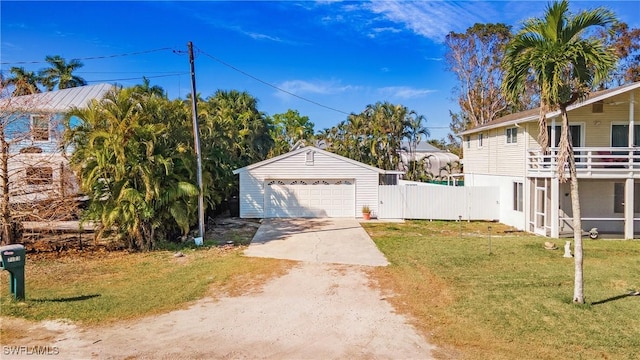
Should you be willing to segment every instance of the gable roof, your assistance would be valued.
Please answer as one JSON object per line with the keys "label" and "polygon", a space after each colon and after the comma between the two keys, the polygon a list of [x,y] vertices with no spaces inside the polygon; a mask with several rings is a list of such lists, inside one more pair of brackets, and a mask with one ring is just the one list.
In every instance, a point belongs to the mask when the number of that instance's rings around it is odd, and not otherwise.
{"label": "gable roof", "polygon": [[[441,149],[425,141],[421,141],[421,142],[417,144],[416,148],[414,150],[417,152],[429,152],[433,153],[438,152],[449,152],[446,150]],[[405,140],[401,142],[401,149],[405,151],[409,151],[409,142]]]}
{"label": "gable roof", "polygon": [[100,99],[109,91],[115,87],[111,84],[101,83],[103,84],[90,85],[40,93],[36,94],[13,97],[0,100],[0,110],[21,110],[33,112],[48,112],[53,113],[64,112],[74,107],[82,108],[87,106],[92,99]]}
{"label": "gable roof", "polygon": [[[524,122],[537,121],[540,115],[540,107],[507,115],[499,118],[477,127],[458,133],[458,135],[466,135],[481,131],[513,125]],[[569,111],[627,92],[640,88],[640,82],[630,83],[616,88],[604,90],[591,93],[582,101],[574,103],[567,108],[567,111]],[[547,118],[554,117],[560,115],[559,109],[546,114]]]}
{"label": "gable roof", "polygon": [[298,154],[309,151],[313,151],[336,159],[342,161],[382,174],[403,174],[404,172],[400,171],[384,170],[365,164],[355,160],[332,153],[312,146],[308,146],[304,147],[301,147],[297,149],[275,157],[234,170],[233,173],[237,174],[261,167]]}

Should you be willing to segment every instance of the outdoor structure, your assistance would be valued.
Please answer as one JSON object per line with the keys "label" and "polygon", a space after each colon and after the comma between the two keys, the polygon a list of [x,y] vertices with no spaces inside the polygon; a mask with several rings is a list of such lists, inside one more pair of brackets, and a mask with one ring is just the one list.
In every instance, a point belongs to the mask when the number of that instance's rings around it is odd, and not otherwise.
{"label": "outdoor structure", "polygon": [[398,176],[403,172],[382,170],[314,147],[309,146],[298,148],[285,154],[234,170],[234,174],[238,174],[240,182],[240,217],[247,218],[310,217],[362,217],[361,207],[368,205],[375,217],[378,210],[378,185],[383,184],[396,184]]}
{"label": "outdoor structure", "polygon": [[[539,108],[503,117],[481,126],[461,133],[463,140],[465,186],[500,186],[500,222],[531,232],[552,237],[572,233],[572,213],[569,181],[561,184],[558,179],[557,152],[561,128],[560,111],[554,111],[547,114],[550,148],[548,153],[543,153],[538,138]],[[629,240],[639,233],[640,190],[640,108],[636,103],[640,98],[640,82],[593,93],[586,99],[567,108],[577,169],[584,231],[597,226],[599,232],[619,233]]]}
{"label": "outdoor structure", "polygon": [[408,141],[403,141],[401,145],[400,156],[405,171],[410,161],[419,161],[426,158],[426,163],[425,165],[427,172],[431,173],[434,179],[437,178],[443,180],[451,180],[457,176],[460,172],[460,160],[458,156],[448,151],[440,149],[424,141],[416,144],[414,149]]}
{"label": "outdoor structure", "polygon": [[0,113],[5,139],[8,145],[7,164],[10,186],[10,203],[27,203],[44,200],[54,195],[77,192],[77,185],[68,166],[67,154],[59,147],[63,129],[64,113],[74,107],[84,107],[93,99],[101,99],[113,86],[108,84],[77,87],[30,95],[0,99]]}

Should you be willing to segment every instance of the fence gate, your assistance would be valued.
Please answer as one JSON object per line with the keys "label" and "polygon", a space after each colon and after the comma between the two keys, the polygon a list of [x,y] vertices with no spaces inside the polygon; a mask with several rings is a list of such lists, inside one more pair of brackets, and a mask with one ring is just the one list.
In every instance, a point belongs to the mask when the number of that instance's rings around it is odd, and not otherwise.
{"label": "fence gate", "polygon": [[440,186],[380,185],[379,193],[378,217],[382,219],[419,219],[442,220],[457,220],[461,218],[465,220],[499,220],[499,187],[464,187]]}

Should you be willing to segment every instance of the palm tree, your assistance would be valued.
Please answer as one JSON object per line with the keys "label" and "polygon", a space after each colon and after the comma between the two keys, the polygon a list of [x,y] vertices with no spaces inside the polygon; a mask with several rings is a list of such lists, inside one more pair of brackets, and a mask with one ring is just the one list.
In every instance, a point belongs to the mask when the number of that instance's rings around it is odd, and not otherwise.
{"label": "palm tree", "polygon": [[558,175],[561,182],[566,182],[565,166],[568,162],[570,180],[573,218],[575,263],[575,276],[573,302],[584,303],[583,279],[582,267],[583,263],[581,213],[575,162],[568,122],[567,107],[577,101],[586,97],[590,90],[603,81],[614,66],[616,61],[614,53],[603,45],[602,39],[586,38],[585,34],[588,29],[595,26],[606,28],[616,23],[615,15],[609,10],[602,8],[584,11],[574,15],[569,14],[569,1],[563,0],[548,5],[544,17],[529,19],[508,45],[504,59],[505,77],[501,88],[509,101],[516,102],[524,92],[527,80],[533,78],[539,88],[540,100],[539,140],[544,152],[548,147],[546,124],[546,113],[552,110],[560,110],[562,121],[561,138],[558,155]]}
{"label": "palm tree", "polygon": [[[70,161],[79,176],[82,190],[90,198],[89,207],[85,215],[88,219],[98,220],[101,226],[98,236],[112,231],[132,249],[149,250],[155,246],[158,231],[170,231],[173,224],[186,233],[195,218],[194,198],[198,193],[198,189],[191,181],[187,168],[190,162],[184,151],[181,155],[174,141],[182,139],[176,135],[176,131],[169,133],[169,125],[178,123],[187,128],[189,123],[187,113],[181,105],[156,96],[137,96],[136,89],[124,89],[107,94],[103,100],[94,102],[86,109],[72,109],[67,115],[66,143],[73,145],[74,151]],[[71,126],[72,117],[82,119],[78,126]]]}
{"label": "palm tree", "polygon": [[135,85],[134,88],[135,91],[148,95],[150,95],[167,98],[165,90],[160,86],[158,85],[151,86],[149,78],[143,76],[143,83],[139,85]]}
{"label": "palm tree", "polygon": [[87,82],[82,78],[73,74],[73,72],[84,66],[78,59],[72,59],[67,63],[65,59],[58,55],[54,56],[46,56],[45,60],[52,66],[40,71],[40,76],[42,79],[42,83],[47,87],[48,91],[52,91],[57,85],[59,89],[63,89],[87,85]]}
{"label": "palm tree", "polygon": [[12,76],[8,78],[4,79],[3,86],[15,86],[11,96],[19,96],[40,93],[40,89],[38,87],[38,83],[40,79],[35,73],[31,71],[27,71],[22,67],[13,67],[9,70]]}

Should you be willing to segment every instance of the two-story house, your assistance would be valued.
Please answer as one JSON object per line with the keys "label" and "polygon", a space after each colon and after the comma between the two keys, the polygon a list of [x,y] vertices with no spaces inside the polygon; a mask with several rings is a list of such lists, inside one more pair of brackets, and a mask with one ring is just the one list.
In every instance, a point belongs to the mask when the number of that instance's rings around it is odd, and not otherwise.
{"label": "two-story house", "polygon": [[[569,181],[560,184],[556,164],[561,122],[559,110],[547,114],[547,129],[550,148],[548,153],[543,153],[538,139],[539,129],[539,108],[505,116],[473,129],[462,132],[465,186],[498,186],[500,190],[500,221],[519,229],[555,238],[572,231],[572,213]],[[640,99],[640,81],[616,88],[593,93],[586,99],[569,107],[568,116],[576,161],[583,229],[599,228],[599,232],[623,234],[627,240],[640,233],[640,107],[636,104]]]}
{"label": "two-story house", "polygon": [[9,182],[10,203],[27,203],[44,200],[55,195],[77,193],[77,185],[68,165],[68,154],[60,147],[65,113],[73,107],[83,108],[93,99],[101,99],[113,86],[109,84],[97,84],[23,96],[0,99],[0,122],[8,148],[5,155],[7,160],[7,174]]}

